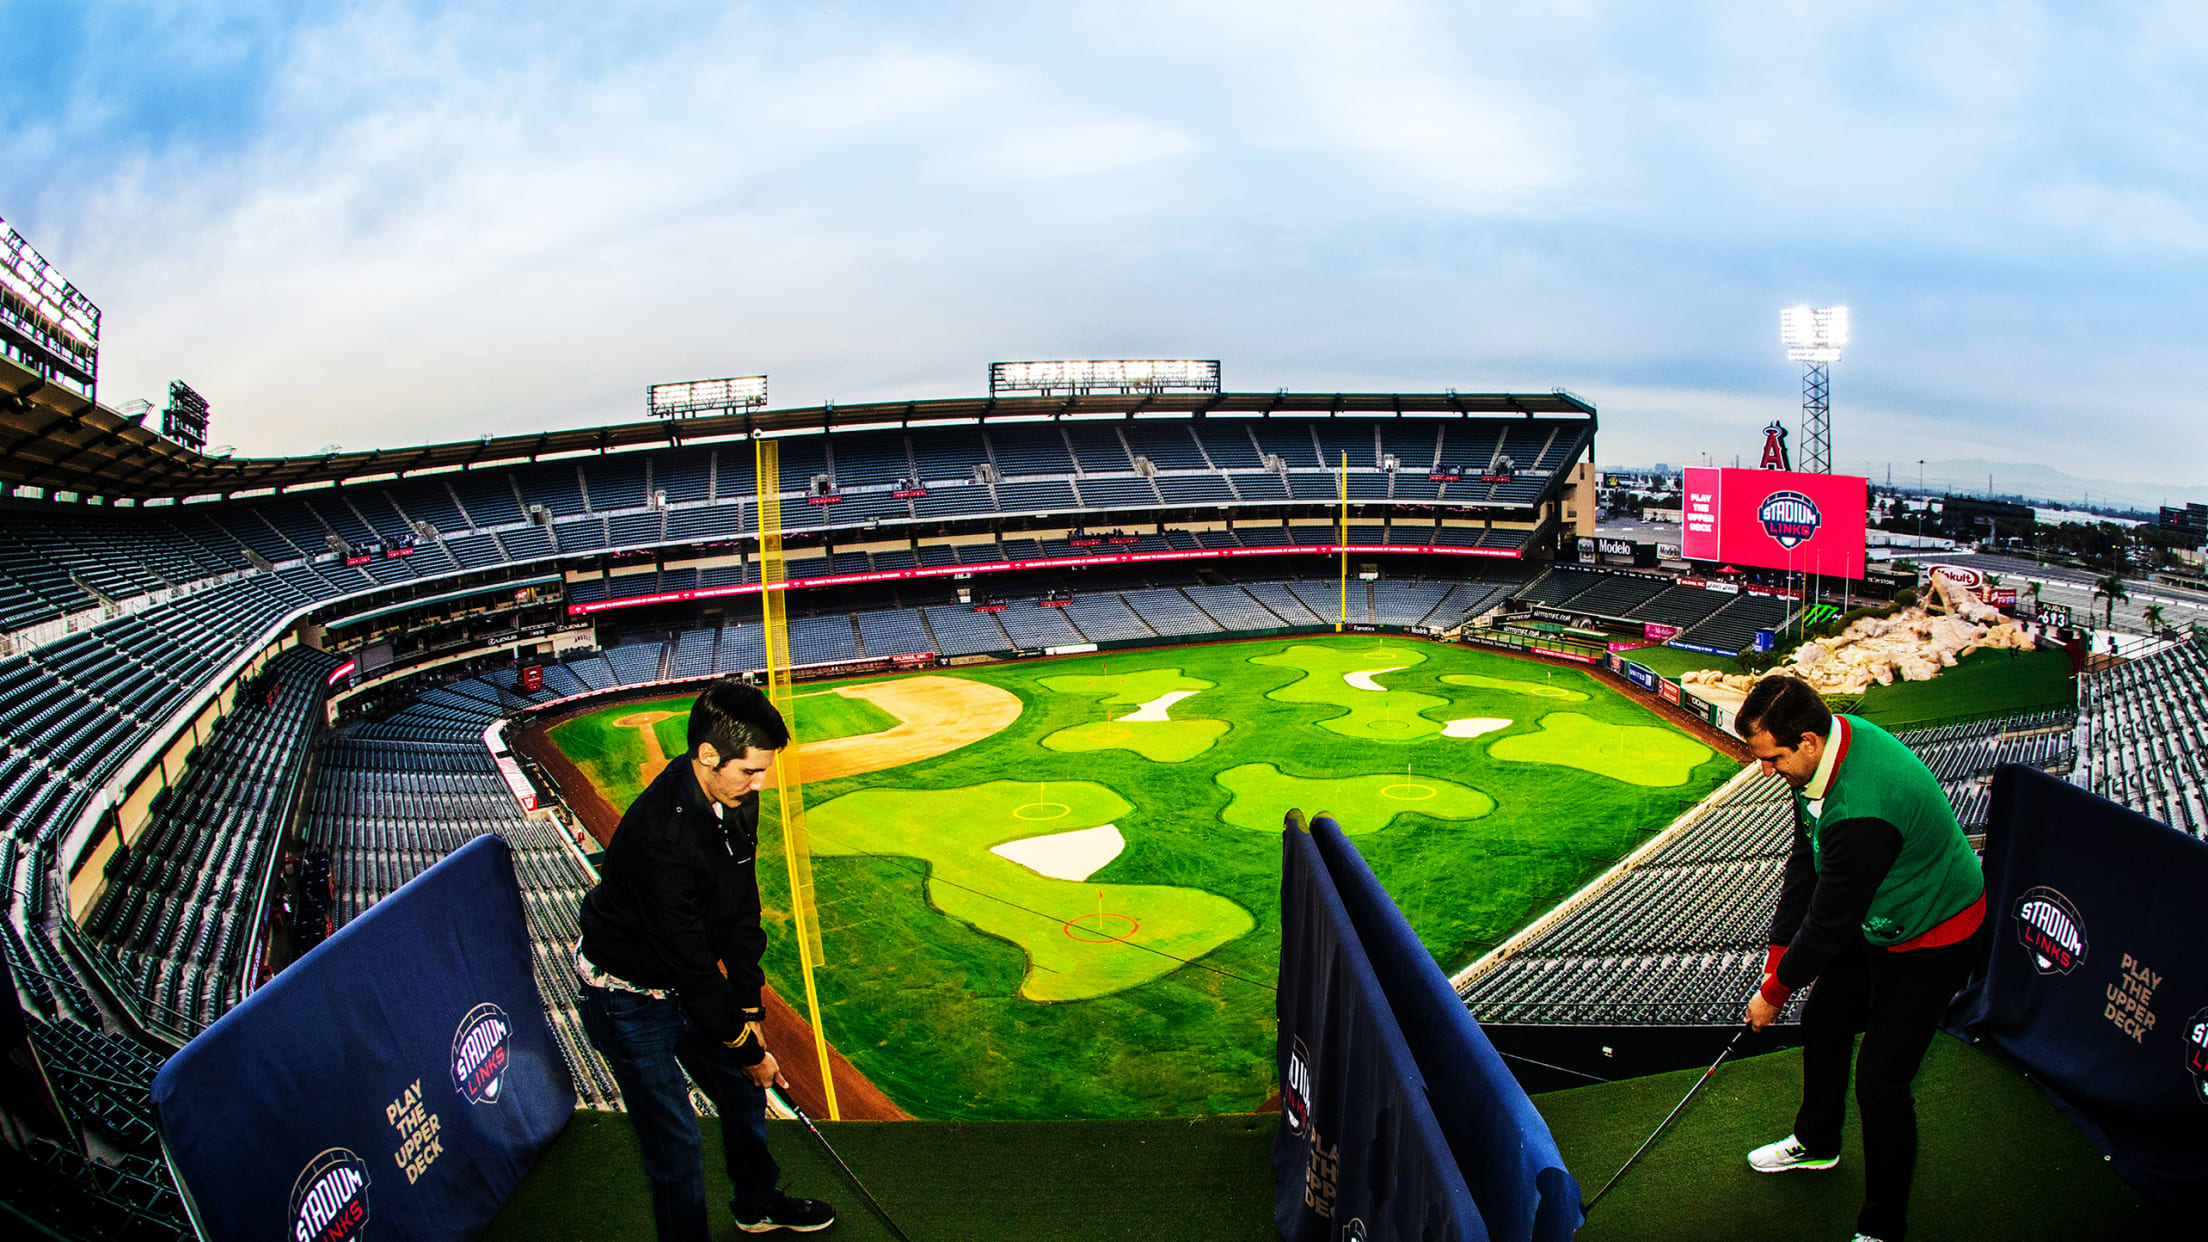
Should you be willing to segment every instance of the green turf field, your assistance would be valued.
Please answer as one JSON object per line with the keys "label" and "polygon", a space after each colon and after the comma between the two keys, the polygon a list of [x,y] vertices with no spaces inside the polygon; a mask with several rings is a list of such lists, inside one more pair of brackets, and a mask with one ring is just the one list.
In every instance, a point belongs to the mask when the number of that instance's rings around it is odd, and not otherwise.
{"label": "green turf field", "polygon": [[[1436,959],[1453,970],[1538,915],[1728,778],[1737,768],[1593,675],[1477,650],[1381,636],[1313,636],[936,670],[1003,688],[1021,699],[1022,715],[997,737],[889,771],[808,783],[806,797],[825,962],[817,976],[829,1037],[900,1105],[925,1119],[1191,1116],[1251,1109],[1272,1089],[1281,814],[1291,806],[1335,812]],[[786,996],[802,995],[780,867],[761,868],[770,927],[769,974]],[[814,735],[807,699],[799,707],[799,734]]]}
{"label": "green turf field", "polygon": [[1729,673],[1742,672],[1737,660],[1731,657],[1713,655],[1659,644],[1620,653],[1627,659],[1643,665],[1661,676],[1674,680],[1686,672],[1708,669]]}
{"label": "green turf field", "polygon": [[2048,650],[2013,654],[2006,650],[1980,649],[1929,681],[1870,686],[1854,711],[1890,730],[1903,730],[1968,718],[2072,708],[2077,699],[2068,655],[2060,651]]}

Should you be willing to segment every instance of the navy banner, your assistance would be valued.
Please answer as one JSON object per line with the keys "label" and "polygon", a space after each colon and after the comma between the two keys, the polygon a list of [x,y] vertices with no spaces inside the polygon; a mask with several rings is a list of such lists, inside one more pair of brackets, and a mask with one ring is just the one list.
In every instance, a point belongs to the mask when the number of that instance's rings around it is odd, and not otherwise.
{"label": "navy banner", "polygon": [[205,1237],[263,1242],[354,1242],[358,1239],[468,1239],[477,1236],[573,1113],[573,1085],[540,1006],[522,903],[507,843],[487,835],[459,850],[365,912],[212,1025],[166,1063],[152,1087],[157,1126]]}
{"label": "navy banner", "polygon": [[1429,1088],[1428,1095],[1439,1125],[1490,1234],[1497,1239],[1567,1242],[1584,1220],[1579,1186],[1567,1170],[1548,1127],[1444,974],[1363,859],[1332,819],[1321,817],[1312,824],[1310,834],[1334,882],[1353,929],[1371,963],[1382,993]]}
{"label": "navy banner", "polygon": [[2208,1218],[2208,956],[2200,947],[2208,941],[2208,844],[2036,770],[2014,765],[1999,768],[1993,786],[1985,860],[1991,945],[1986,975],[1957,1002],[1957,1032],[2023,1065],[2130,1182],[2186,1219]]}
{"label": "navy banner", "polygon": [[1273,1147],[1276,1226],[1285,1242],[1363,1242],[1367,1239],[1419,1239],[1423,1242],[1480,1242],[1489,1236],[1428,1102],[1429,1093],[1310,835],[1292,828],[1285,833],[1277,1066],[1282,1095],[1282,1120]]}

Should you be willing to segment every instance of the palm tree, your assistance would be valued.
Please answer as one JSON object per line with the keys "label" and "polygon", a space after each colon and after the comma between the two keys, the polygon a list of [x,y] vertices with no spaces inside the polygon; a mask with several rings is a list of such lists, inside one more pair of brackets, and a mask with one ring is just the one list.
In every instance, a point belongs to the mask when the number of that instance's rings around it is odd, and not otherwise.
{"label": "palm tree", "polygon": [[2164,620],[2164,610],[2161,604],[2150,604],[2142,609],[2143,618],[2147,625],[2150,633],[2159,634],[2163,628]]}
{"label": "palm tree", "polygon": [[2091,598],[2106,598],[2106,617],[2104,628],[2113,628],[2113,609],[2115,602],[2129,602],[2128,592],[2119,574],[2112,572],[2097,580]]}

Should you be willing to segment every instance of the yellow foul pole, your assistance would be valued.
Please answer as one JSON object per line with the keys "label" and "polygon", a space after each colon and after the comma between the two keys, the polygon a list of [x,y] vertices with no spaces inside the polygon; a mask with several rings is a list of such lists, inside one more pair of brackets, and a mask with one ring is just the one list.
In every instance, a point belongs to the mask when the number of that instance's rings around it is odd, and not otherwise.
{"label": "yellow foul pole", "polygon": [[791,730],[792,742],[780,753],[775,770],[785,861],[789,879],[791,917],[799,950],[806,1002],[830,1119],[841,1119],[814,974],[823,957],[817,922],[808,836],[806,832],[795,700],[791,684],[785,596],[786,568],[782,549],[778,443],[761,438],[754,442],[760,543],[760,578],[769,697]]}

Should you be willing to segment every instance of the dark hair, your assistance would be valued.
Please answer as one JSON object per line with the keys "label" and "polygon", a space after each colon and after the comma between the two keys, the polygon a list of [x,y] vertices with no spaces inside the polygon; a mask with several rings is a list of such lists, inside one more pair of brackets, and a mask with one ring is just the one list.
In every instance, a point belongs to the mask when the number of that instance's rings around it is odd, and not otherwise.
{"label": "dark hair", "polygon": [[1753,686],[1736,714],[1735,731],[1744,741],[1759,731],[1769,732],[1775,743],[1785,749],[1798,747],[1803,734],[1825,735],[1831,729],[1831,712],[1818,692],[1804,680],[1784,675],[1764,678]]}
{"label": "dark hair", "polygon": [[722,763],[743,756],[748,749],[777,751],[789,744],[790,733],[780,713],[760,690],[733,677],[711,683],[696,699],[688,721],[687,740],[693,758],[701,744],[710,743],[716,750]]}

